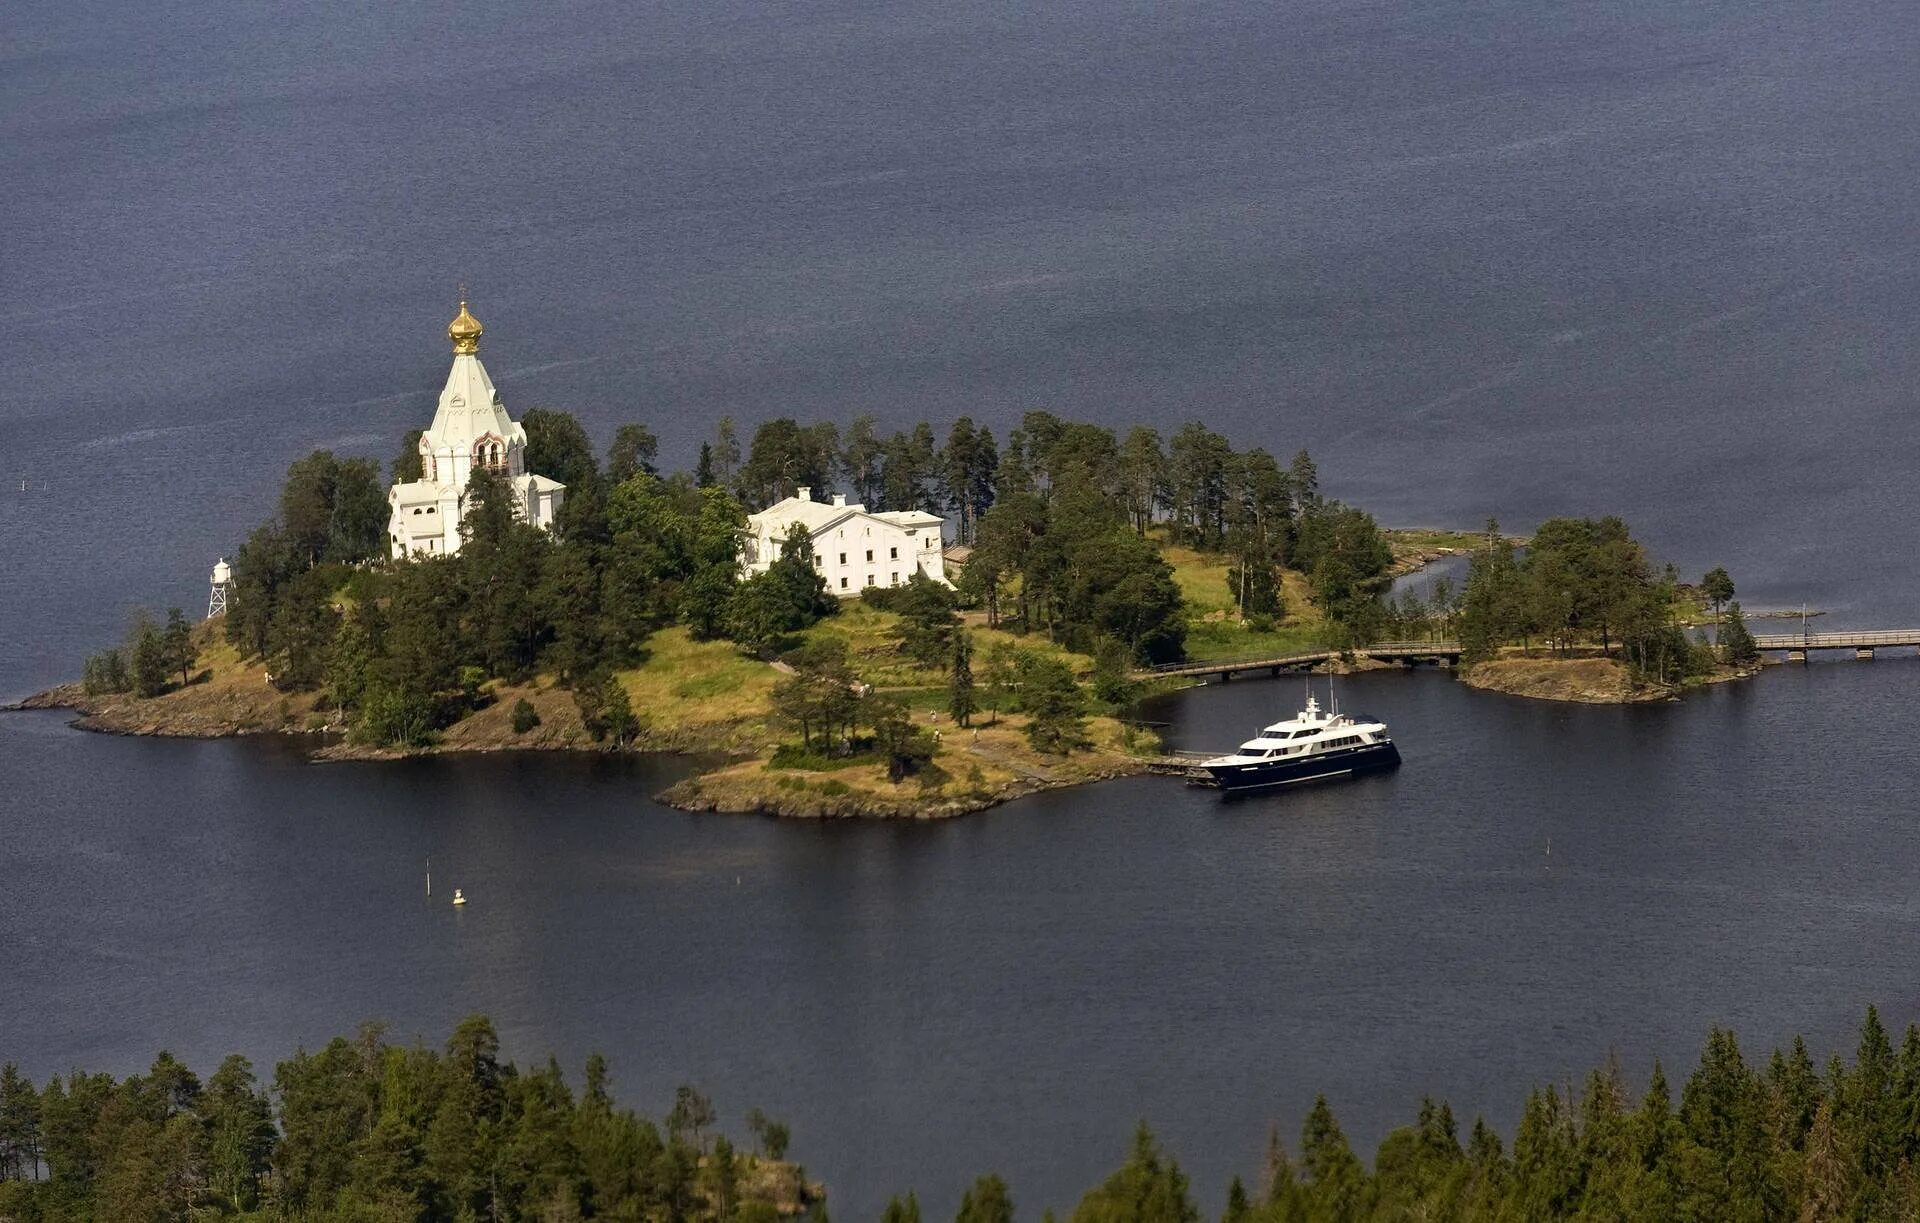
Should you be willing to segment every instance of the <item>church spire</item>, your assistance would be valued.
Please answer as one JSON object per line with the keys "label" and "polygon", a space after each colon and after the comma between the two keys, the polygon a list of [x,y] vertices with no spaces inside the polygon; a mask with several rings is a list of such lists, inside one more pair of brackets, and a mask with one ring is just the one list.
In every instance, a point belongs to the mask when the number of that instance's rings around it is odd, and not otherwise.
{"label": "church spire", "polygon": [[465,293],[462,285],[459,313],[448,326],[447,333],[456,355],[468,355],[477,353],[479,341],[483,333],[482,325],[469,311]]}

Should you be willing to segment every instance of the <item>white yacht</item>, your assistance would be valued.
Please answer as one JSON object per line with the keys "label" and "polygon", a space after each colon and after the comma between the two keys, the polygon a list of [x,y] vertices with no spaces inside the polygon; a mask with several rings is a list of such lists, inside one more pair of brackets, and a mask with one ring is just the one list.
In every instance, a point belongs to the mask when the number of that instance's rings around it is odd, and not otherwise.
{"label": "white yacht", "polygon": [[1401,758],[1384,724],[1368,716],[1324,712],[1310,693],[1304,709],[1292,720],[1272,724],[1230,754],[1202,761],[1199,766],[1221,789],[1236,791],[1341,777],[1361,772],[1397,767]]}

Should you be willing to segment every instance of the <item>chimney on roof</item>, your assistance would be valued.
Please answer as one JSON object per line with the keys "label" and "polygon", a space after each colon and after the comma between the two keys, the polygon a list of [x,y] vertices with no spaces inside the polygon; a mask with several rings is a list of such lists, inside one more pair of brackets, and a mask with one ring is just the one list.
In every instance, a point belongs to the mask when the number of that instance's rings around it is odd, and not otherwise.
{"label": "chimney on roof", "polygon": [[805,500],[811,500],[811,490],[810,486],[799,486],[796,491],[795,495],[798,499]]}
{"label": "chimney on roof", "polygon": [[833,497],[833,506],[836,508],[844,508],[847,504],[845,494],[835,494]]}

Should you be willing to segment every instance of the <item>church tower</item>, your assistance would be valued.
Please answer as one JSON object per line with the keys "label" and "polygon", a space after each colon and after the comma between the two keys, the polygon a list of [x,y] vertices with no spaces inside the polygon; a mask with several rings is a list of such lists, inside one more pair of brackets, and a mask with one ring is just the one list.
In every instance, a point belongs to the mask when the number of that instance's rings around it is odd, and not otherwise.
{"label": "church tower", "polygon": [[524,428],[510,417],[478,354],[483,328],[462,295],[457,315],[446,330],[453,352],[453,364],[439,398],[435,417],[419,440],[420,478],[395,484],[390,491],[390,546],[393,557],[451,555],[461,547],[460,523],[468,480],[476,467],[484,467],[506,478],[516,493],[515,508],[523,520],[549,530],[564,499],[564,484],[527,471],[525,457],[527,442]]}

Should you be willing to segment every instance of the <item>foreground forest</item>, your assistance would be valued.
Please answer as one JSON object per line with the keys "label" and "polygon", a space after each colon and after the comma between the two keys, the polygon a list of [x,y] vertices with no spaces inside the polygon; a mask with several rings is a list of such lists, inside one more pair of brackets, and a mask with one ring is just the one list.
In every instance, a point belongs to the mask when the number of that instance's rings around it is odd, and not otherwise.
{"label": "foreground forest", "polygon": [[[478,1016],[459,1025],[442,1053],[387,1043],[376,1026],[279,1063],[269,1092],[243,1057],[229,1057],[205,1083],[165,1052],[147,1073],[122,1080],[78,1071],[37,1086],[10,1064],[0,1070],[0,1222],[23,1223],[247,1218],[265,1220],[647,1220],[651,1223],[774,1223],[784,1217],[826,1223],[825,1193],[787,1159],[788,1128],[753,1111],[745,1119],[750,1142],[738,1147],[722,1133],[714,1106],[694,1088],[681,1088],[661,1124],[614,1105],[605,1061],[591,1057],[577,1093],[552,1061],[528,1071],[500,1059],[492,1025]],[[1800,1038],[1759,1064],[1745,1058],[1733,1033],[1715,1029],[1676,1099],[1659,1064],[1636,1094],[1613,1063],[1591,1071],[1579,1088],[1547,1086],[1528,1094],[1510,1146],[1481,1120],[1464,1137],[1449,1105],[1423,1099],[1412,1122],[1387,1134],[1368,1167],[1354,1152],[1323,1096],[1306,1116],[1294,1153],[1274,1131],[1251,1190],[1237,1176],[1227,1190],[1221,1223],[1346,1223],[1364,1220],[1627,1220],[1750,1221],[1911,1220],[1920,1212],[1920,1033],[1910,1025],[1898,1049],[1870,1007],[1851,1063],[1835,1057],[1819,1068]],[[1179,1163],[1140,1124],[1125,1163],[1078,1201],[1071,1223],[1198,1223],[1203,1216]],[[955,1223],[1010,1223],[1018,1214],[1009,1185],[989,1173],[965,1191]],[[910,1191],[890,1201],[882,1223],[921,1223],[920,1201]]]}

